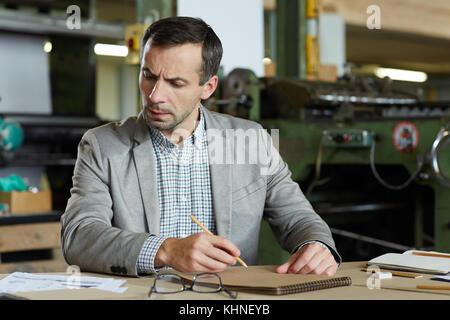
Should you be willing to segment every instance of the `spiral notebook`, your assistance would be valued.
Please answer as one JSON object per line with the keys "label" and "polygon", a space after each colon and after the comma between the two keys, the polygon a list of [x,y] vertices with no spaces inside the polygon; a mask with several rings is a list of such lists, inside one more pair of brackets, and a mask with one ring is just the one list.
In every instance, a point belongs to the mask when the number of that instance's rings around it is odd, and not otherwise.
{"label": "spiral notebook", "polygon": [[[247,268],[238,266],[236,267],[231,267],[219,273],[223,285],[229,289],[239,291],[273,295],[281,295],[319,290],[329,288],[351,285],[351,277],[311,275],[289,274],[278,274],[275,270],[277,266],[250,266]],[[185,280],[192,281],[194,274],[179,273]]]}

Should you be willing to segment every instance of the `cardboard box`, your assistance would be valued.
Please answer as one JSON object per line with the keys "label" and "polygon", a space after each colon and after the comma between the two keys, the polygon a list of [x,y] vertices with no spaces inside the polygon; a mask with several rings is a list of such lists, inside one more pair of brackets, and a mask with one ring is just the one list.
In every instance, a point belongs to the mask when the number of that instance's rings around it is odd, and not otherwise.
{"label": "cardboard box", "polygon": [[52,211],[52,196],[50,190],[43,190],[35,193],[28,191],[16,191],[6,192],[0,191],[0,203],[9,205],[9,213],[13,214],[30,213],[39,213],[48,212]]}
{"label": "cardboard box", "polygon": [[336,82],[338,77],[337,72],[337,67],[333,65],[319,65],[318,68],[317,73],[313,74],[308,74],[307,76],[307,80],[314,81]]}

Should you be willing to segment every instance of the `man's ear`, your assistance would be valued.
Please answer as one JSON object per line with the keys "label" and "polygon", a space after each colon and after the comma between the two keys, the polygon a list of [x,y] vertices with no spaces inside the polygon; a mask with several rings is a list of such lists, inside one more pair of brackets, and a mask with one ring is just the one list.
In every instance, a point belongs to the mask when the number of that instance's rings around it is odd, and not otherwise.
{"label": "man's ear", "polygon": [[217,87],[218,83],[218,77],[217,75],[213,75],[203,86],[203,90],[201,95],[201,99],[204,100],[208,99],[213,93]]}

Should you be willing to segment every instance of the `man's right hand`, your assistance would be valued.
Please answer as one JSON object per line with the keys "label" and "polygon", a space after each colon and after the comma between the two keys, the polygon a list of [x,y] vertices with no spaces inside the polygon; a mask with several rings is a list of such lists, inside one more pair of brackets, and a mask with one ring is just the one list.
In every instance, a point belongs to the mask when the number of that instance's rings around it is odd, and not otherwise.
{"label": "man's right hand", "polygon": [[177,270],[184,272],[219,272],[225,270],[228,265],[235,265],[236,259],[240,254],[239,249],[229,240],[223,237],[214,235],[210,235],[206,233],[197,233],[182,239],[169,238],[164,241],[160,247],[155,257],[154,266],[157,267],[169,266]]}

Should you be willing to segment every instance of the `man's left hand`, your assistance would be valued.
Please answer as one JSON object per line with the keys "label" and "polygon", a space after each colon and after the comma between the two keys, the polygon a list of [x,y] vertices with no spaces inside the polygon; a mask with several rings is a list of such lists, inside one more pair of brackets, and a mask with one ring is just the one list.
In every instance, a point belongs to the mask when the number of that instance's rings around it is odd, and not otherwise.
{"label": "man's left hand", "polygon": [[316,242],[312,242],[304,246],[292,255],[287,262],[277,267],[276,272],[279,273],[306,274],[326,275],[331,276],[336,273],[338,266],[334,258],[329,249]]}

